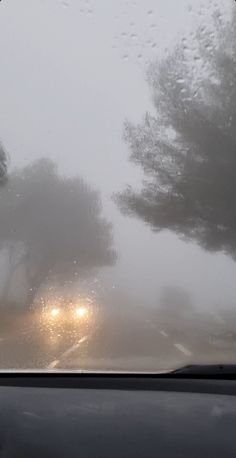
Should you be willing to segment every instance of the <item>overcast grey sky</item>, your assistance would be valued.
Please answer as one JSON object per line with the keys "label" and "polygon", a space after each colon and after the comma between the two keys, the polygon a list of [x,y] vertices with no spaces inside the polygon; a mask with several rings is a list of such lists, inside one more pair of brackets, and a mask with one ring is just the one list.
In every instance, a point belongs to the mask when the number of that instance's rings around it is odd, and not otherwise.
{"label": "overcast grey sky", "polygon": [[[149,304],[155,300],[162,285],[181,285],[192,292],[202,306],[236,300],[236,266],[233,261],[219,254],[210,254],[191,244],[185,244],[172,234],[154,234],[142,222],[122,216],[110,198],[112,193],[123,189],[126,184],[140,185],[142,177],[141,171],[128,162],[128,149],[122,138],[123,122],[127,118],[135,122],[140,121],[144,112],[152,109],[145,73],[148,63],[172,47],[176,41],[196,27],[196,24],[207,19],[207,10],[204,17],[196,13],[202,2],[198,0],[102,0],[98,1],[92,0],[3,0],[0,4],[0,58],[1,62],[0,83],[0,135],[11,156],[11,167],[28,163],[41,156],[47,156],[58,162],[61,173],[80,175],[101,191],[104,211],[114,225],[114,241],[119,257],[117,266],[105,271],[104,281],[137,295]],[[226,6],[227,0],[222,0],[221,4]]]}

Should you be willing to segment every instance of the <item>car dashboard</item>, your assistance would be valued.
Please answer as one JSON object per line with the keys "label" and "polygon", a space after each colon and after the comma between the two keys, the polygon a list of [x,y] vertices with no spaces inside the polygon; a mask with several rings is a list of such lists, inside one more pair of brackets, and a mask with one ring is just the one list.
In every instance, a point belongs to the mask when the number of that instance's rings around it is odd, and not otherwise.
{"label": "car dashboard", "polygon": [[235,425],[236,421],[236,382],[229,380],[198,380],[179,378],[172,380],[169,376],[139,375],[134,376],[57,374],[3,374],[0,381],[0,457],[8,457],[80,457],[86,458],[135,457],[182,457],[195,458],[211,456],[215,458],[236,457]]}

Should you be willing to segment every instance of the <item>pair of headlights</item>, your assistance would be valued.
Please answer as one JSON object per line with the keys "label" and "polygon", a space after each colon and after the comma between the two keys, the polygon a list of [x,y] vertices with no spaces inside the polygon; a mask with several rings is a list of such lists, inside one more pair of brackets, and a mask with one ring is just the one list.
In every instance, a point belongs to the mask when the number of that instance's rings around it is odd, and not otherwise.
{"label": "pair of headlights", "polygon": [[[85,307],[77,307],[74,312],[75,316],[79,318],[83,318],[87,313],[87,308]],[[50,314],[53,319],[54,318],[59,317],[62,312],[63,314],[63,309],[62,309],[55,307],[50,311]]]}

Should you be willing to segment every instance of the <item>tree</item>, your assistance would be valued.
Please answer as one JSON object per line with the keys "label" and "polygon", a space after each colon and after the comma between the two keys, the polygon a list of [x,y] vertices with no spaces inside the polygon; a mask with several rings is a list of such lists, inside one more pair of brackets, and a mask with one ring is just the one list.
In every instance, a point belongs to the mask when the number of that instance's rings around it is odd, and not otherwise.
{"label": "tree", "polygon": [[125,122],[125,138],[131,151],[130,160],[143,168],[145,179],[141,191],[136,191],[130,187],[115,197],[122,211],[127,214],[139,217],[155,231],[169,229],[185,239],[195,241],[207,250],[221,250],[235,258],[236,250],[236,208],[235,204],[236,188],[236,52],[235,44],[236,34],[235,23],[236,17],[235,7],[229,21],[224,20],[219,11],[214,10],[208,29],[203,26],[197,31],[193,41],[193,50],[186,38],[177,46],[174,51],[161,61],[151,64],[148,73],[148,82],[151,90],[155,114],[146,113],[143,122],[138,125],[133,125],[129,122]]}
{"label": "tree", "polygon": [[7,168],[7,155],[5,150],[1,142],[0,145],[0,185],[5,184],[6,180]]}
{"label": "tree", "polygon": [[17,170],[9,176],[6,186],[2,188],[0,196],[0,212],[1,216],[0,235],[0,244],[8,249],[10,262],[9,283],[13,273],[19,264],[24,264],[29,286],[26,307],[32,303],[39,287],[51,277],[61,281],[69,278],[76,279],[95,268],[112,264],[115,260],[115,254],[112,248],[112,237],[111,226],[101,215],[102,209],[99,194],[93,190],[80,178],[65,178],[59,175],[55,164],[46,159],[41,159],[24,168]]}

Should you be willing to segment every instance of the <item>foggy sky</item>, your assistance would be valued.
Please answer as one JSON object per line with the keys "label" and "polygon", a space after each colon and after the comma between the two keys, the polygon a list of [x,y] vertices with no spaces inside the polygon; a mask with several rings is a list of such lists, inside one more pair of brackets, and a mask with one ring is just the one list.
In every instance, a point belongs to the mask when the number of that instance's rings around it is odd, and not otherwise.
{"label": "foggy sky", "polygon": [[[170,284],[182,286],[191,292],[199,306],[222,305],[236,300],[235,263],[221,254],[209,254],[192,244],[185,244],[169,233],[154,234],[142,222],[122,216],[111,199],[112,193],[122,190],[127,183],[138,187],[142,179],[141,171],[128,162],[128,149],[122,138],[123,125],[125,118],[138,123],[145,111],[152,109],[145,73],[149,61],[164,54],[165,47],[171,48],[177,40],[204,19],[195,12],[200,4],[200,0],[168,0],[128,1],[104,0],[98,1],[63,0],[3,0],[0,4],[0,53],[1,61],[0,84],[0,136],[11,157],[11,167],[22,165],[42,156],[50,157],[58,163],[61,171],[64,175],[78,174],[85,178],[87,182],[101,191],[104,213],[114,224],[114,242],[119,258],[115,267],[104,270],[103,279],[109,285],[124,289],[142,300],[144,305],[152,304],[157,300],[161,286]],[[226,7],[227,0],[222,0],[221,5]]]}

